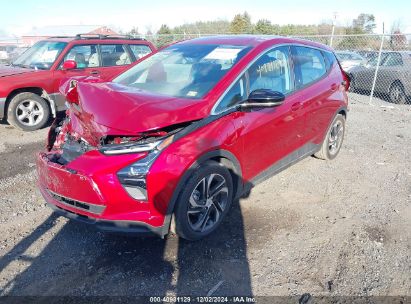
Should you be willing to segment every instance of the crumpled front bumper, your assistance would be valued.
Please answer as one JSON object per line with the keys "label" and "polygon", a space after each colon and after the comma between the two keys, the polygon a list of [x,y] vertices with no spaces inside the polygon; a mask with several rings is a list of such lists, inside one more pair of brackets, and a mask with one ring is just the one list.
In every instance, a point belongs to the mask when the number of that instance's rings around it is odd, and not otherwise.
{"label": "crumpled front bumper", "polygon": [[119,182],[116,173],[122,168],[135,161],[141,156],[137,154],[132,155],[106,156],[95,150],[86,153],[64,166],[50,160],[50,153],[39,153],[37,159],[38,184],[44,199],[60,214],[66,217],[84,222],[105,231],[135,233],[140,234],[153,233],[161,235],[165,216],[157,211],[149,201],[138,201],[130,197]]}

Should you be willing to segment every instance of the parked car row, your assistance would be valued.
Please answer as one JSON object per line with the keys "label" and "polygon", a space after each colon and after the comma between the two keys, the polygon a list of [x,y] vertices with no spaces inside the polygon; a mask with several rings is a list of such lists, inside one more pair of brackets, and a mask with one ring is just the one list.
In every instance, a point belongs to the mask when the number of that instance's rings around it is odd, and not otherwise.
{"label": "parked car row", "polygon": [[97,76],[104,80],[108,80],[126,69],[134,62],[154,51],[155,47],[149,42],[145,40],[120,36],[86,35],[78,35],[74,37],[56,37],[41,41],[23,53],[9,65],[0,66],[0,119],[5,118],[11,125],[26,131],[32,131],[43,127],[52,116],[56,118],[57,112],[65,110],[65,99],[58,91],[62,79],[77,76]]}
{"label": "parked car row", "polygon": [[[390,101],[397,104],[402,104],[410,102],[411,92],[411,51],[383,51],[380,57],[378,52],[372,52],[360,51],[356,52],[344,51],[337,51],[336,54],[342,68],[351,76],[351,90],[357,92],[370,92],[372,88],[378,62],[379,61],[378,71],[374,91],[378,95],[388,96]],[[365,57],[361,56],[360,53]]]}

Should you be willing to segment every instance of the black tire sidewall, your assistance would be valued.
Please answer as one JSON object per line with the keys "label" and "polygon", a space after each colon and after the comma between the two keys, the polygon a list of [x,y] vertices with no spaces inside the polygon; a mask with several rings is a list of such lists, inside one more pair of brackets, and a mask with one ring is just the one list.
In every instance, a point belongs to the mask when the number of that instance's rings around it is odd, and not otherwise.
{"label": "black tire sidewall", "polygon": [[[188,240],[193,241],[201,239],[211,234],[221,225],[232,204],[233,198],[233,183],[229,170],[219,163],[212,161],[208,161],[193,170],[193,174],[188,179],[178,197],[174,211],[176,233],[181,237]],[[211,229],[203,233],[192,230],[188,222],[187,215],[187,211],[189,204],[189,198],[194,188],[200,180],[211,173],[216,173],[221,175],[226,179],[228,190],[228,198],[227,205],[218,223]]]}
{"label": "black tire sidewall", "polygon": [[[50,113],[49,105],[43,98],[36,94],[28,92],[23,92],[25,93],[20,93],[14,96],[11,100],[8,106],[7,111],[7,120],[11,125],[24,131],[32,131],[37,130],[45,126],[49,119]],[[23,124],[17,119],[16,114],[16,109],[20,103],[28,99],[32,99],[37,101],[43,108],[44,114],[43,119],[39,123],[34,126],[27,126]]]}

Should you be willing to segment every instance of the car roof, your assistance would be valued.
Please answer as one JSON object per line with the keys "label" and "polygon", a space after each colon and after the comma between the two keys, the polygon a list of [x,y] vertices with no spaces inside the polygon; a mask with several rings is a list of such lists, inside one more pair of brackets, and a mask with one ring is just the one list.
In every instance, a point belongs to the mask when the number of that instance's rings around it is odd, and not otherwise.
{"label": "car roof", "polygon": [[143,44],[151,44],[146,39],[142,38],[135,38],[130,36],[124,35],[97,35],[79,34],[75,36],[57,36],[46,38],[41,41],[50,41],[65,42],[67,43],[77,41],[82,44],[86,41],[89,43],[99,43],[103,42],[110,43],[116,43],[120,42],[124,43]]}
{"label": "car roof", "polygon": [[319,48],[330,51],[332,51],[328,46],[315,42],[303,39],[280,36],[272,35],[218,35],[214,36],[209,36],[197,38],[192,39],[179,42],[179,44],[212,44],[231,45],[250,46],[255,47],[269,41],[273,44],[280,44],[284,43],[295,44],[302,44]]}

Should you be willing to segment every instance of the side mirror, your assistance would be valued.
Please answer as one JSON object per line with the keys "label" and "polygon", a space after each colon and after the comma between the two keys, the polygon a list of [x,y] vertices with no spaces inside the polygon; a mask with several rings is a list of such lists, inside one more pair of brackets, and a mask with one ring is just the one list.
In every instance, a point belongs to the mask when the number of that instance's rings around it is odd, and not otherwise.
{"label": "side mirror", "polygon": [[76,61],[72,60],[66,60],[63,64],[62,68],[64,69],[62,70],[68,70],[77,69],[77,65]]}
{"label": "side mirror", "polygon": [[273,91],[268,89],[259,89],[251,92],[248,98],[248,100],[241,104],[240,103],[241,108],[262,108],[280,106],[278,105],[284,104],[283,103],[285,99],[285,95],[282,93],[277,91]]}

